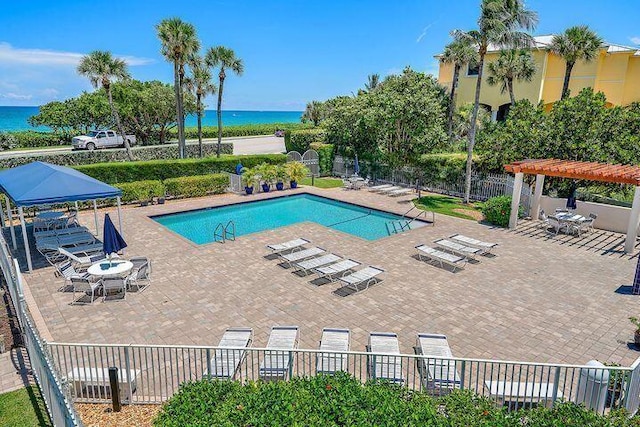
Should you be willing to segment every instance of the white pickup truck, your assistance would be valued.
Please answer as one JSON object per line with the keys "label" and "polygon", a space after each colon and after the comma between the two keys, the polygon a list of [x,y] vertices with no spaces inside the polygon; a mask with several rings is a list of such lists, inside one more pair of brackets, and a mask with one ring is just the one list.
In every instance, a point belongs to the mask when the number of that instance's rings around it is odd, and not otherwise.
{"label": "white pickup truck", "polygon": [[[124,147],[124,142],[122,137],[112,130],[95,130],[89,132],[88,135],[77,136],[72,139],[72,148],[75,150],[82,149],[93,150],[101,148],[118,147]],[[132,147],[136,142],[136,135],[126,135],[126,139]]]}

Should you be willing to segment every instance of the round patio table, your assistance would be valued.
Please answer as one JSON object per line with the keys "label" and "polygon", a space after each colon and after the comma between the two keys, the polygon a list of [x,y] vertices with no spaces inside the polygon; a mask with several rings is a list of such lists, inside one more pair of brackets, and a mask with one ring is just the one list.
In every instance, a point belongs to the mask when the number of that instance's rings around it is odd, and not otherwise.
{"label": "round patio table", "polygon": [[110,264],[108,260],[105,260],[95,263],[88,268],[87,271],[90,275],[101,277],[112,276],[121,276],[131,271],[133,267],[133,263],[129,261],[125,260],[113,260]]}

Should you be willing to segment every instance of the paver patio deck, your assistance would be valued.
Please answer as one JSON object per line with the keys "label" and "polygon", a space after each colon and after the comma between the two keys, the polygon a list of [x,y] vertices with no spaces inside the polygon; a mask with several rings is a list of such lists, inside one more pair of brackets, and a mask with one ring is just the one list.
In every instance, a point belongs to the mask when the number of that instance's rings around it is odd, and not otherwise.
{"label": "paver patio deck", "polygon": [[[363,350],[370,331],[390,331],[398,333],[402,353],[411,353],[417,332],[446,333],[455,356],[549,362],[584,363],[591,359],[629,364],[640,354],[627,344],[634,334],[627,316],[638,314],[640,297],[620,292],[621,286],[630,286],[637,259],[617,252],[615,243],[612,250],[587,250],[518,230],[513,232],[438,214],[434,228],[429,226],[370,242],[312,223],[305,223],[240,237],[234,242],[196,246],[148,218],[152,215],[283,195],[279,193],[251,196],[226,195],[179,201],[144,208],[128,207],[124,209],[124,235],[129,245],[126,256],[144,255],[152,258],[153,274],[151,286],[142,293],[129,293],[125,301],[96,302],[86,306],[70,306],[71,294],[57,291],[64,282],[47,266],[25,276],[30,293],[54,341],[63,342],[216,345],[227,326],[248,326],[254,328],[254,346],[265,346],[271,325],[301,325],[300,348],[316,348],[323,327],[346,327],[352,330],[352,350]],[[288,240],[301,236],[329,251],[386,269],[382,282],[358,294],[342,297],[333,294],[338,284],[315,286],[309,283],[314,277],[301,278],[264,257],[269,252],[264,245]],[[414,246],[457,233],[500,243],[493,257],[481,257],[481,262],[454,273],[416,260]],[[409,197],[393,198],[361,191],[306,189],[299,190],[400,213],[410,209]],[[79,219],[91,227],[93,215],[87,211]]]}

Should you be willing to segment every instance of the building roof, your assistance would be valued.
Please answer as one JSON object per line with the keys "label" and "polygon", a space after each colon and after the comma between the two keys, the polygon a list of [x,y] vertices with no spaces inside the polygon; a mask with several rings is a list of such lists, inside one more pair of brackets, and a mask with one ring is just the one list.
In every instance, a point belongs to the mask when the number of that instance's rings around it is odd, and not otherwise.
{"label": "building roof", "polygon": [[527,159],[520,161],[511,163],[504,166],[506,171],[514,173],[536,174],[573,179],[580,179],[603,182],[625,184],[629,184],[640,186],[640,166],[577,161],[550,159]]}
{"label": "building roof", "polygon": [[18,206],[28,206],[97,199],[111,198],[122,195],[122,191],[86,175],[74,169],[37,161],[25,165],[13,168],[0,172],[0,189]]}

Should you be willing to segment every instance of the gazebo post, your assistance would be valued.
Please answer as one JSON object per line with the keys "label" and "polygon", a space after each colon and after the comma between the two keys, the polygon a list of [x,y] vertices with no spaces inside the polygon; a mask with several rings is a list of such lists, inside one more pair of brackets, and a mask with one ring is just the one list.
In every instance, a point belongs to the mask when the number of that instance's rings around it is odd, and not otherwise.
{"label": "gazebo post", "polygon": [[532,207],[531,218],[536,221],[539,217],[540,211],[540,203],[543,190],[545,175],[541,174],[536,174],[535,188],[533,202]]}
{"label": "gazebo post", "polygon": [[635,247],[638,231],[638,227],[640,223],[640,186],[636,186],[635,189],[634,196],[631,213],[630,213],[625,244],[625,253],[632,253]]}
{"label": "gazebo post", "polygon": [[30,249],[24,216],[23,207],[19,205],[18,209],[21,225],[22,234],[25,250],[26,259],[29,272],[32,272],[33,268],[32,267],[32,262],[31,258]]}
{"label": "gazebo post", "polygon": [[122,228],[121,206],[121,200],[120,196],[117,196],[117,207],[119,226],[119,232],[122,236],[123,235]]}
{"label": "gazebo post", "polygon": [[96,236],[99,236],[98,220],[97,211],[97,202],[95,198],[93,201],[94,215],[94,219],[96,232]]}
{"label": "gazebo post", "polygon": [[1,202],[0,204],[0,220],[1,224],[0,229],[4,227],[5,225],[5,216],[4,211],[1,207]]}
{"label": "gazebo post", "polygon": [[522,188],[523,180],[523,172],[516,172],[512,196],[511,209],[510,217],[509,222],[509,228],[512,229],[516,228],[517,224],[519,209],[521,192]]}
{"label": "gazebo post", "polygon": [[15,233],[12,216],[11,214],[10,203],[9,197],[5,195],[6,207],[10,230],[12,241],[12,245],[14,250],[18,249],[17,248]]}

